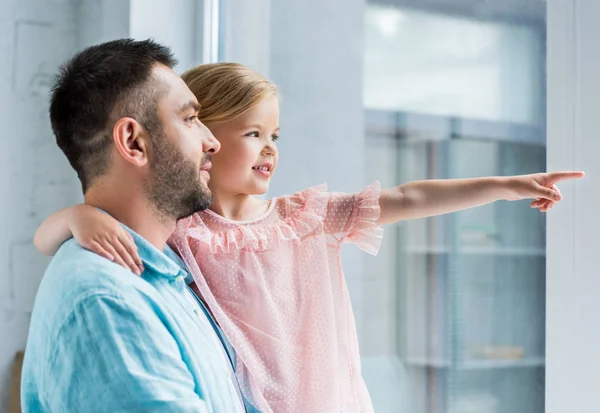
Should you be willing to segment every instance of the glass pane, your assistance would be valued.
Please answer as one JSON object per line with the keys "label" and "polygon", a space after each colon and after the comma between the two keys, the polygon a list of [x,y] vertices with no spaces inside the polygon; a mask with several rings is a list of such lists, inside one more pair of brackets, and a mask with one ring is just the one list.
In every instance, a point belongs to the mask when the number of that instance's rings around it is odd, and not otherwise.
{"label": "glass pane", "polygon": [[[372,316],[372,324],[361,337],[364,376],[378,412],[443,413],[540,413],[544,411],[545,344],[545,218],[525,202],[502,202],[449,215],[405,222],[387,232],[385,245],[378,257],[367,259],[366,276],[380,281],[366,283],[364,312]],[[545,27],[543,2],[490,1],[468,3],[456,0],[411,2],[369,2],[365,18],[366,36],[364,93],[367,127],[367,178],[380,179],[385,186],[420,179],[522,174],[545,170]]]}
{"label": "glass pane", "polygon": [[393,7],[373,4],[368,7],[366,17],[365,105],[370,108],[485,119],[525,123],[539,123],[544,114],[540,101],[543,84],[540,80],[541,51],[543,46],[543,38],[537,25],[517,24],[505,21],[482,20],[472,17]]}

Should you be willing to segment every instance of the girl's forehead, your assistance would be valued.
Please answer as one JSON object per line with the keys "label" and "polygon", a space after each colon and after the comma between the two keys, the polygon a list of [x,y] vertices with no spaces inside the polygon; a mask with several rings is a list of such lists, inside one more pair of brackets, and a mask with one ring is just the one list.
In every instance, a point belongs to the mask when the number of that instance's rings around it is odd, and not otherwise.
{"label": "girl's forehead", "polygon": [[275,96],[271,96],[263,99],[251,108],[244,114],[242,116],[262,118],[269,118],[278,117],[280,111],[278,98]]}

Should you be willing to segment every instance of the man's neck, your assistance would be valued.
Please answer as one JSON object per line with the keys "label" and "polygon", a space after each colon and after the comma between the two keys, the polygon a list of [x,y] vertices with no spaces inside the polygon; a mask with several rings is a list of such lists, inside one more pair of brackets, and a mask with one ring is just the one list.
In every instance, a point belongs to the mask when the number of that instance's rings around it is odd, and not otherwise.
{"label": "man's neck", "polygon": [[147,199],[140,194],[136,194],[135,191],[121,191],[117,188],[98,188],[90,188],[85,197],[85,203],[103,210],[138,234],[162,252],[167,240],[175,230],[176,220],[161,219],[151,206]]}

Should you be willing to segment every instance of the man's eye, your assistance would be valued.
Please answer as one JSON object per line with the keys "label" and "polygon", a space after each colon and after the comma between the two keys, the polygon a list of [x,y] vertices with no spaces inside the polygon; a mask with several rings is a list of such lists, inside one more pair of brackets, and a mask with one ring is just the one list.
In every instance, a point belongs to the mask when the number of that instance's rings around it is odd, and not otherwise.
{"label": "man's eye", "polygon": [[186,118],[184,119],[189,122],[193,122],[197,120],[198,119],[198,115],[194,115],[190,116]]}

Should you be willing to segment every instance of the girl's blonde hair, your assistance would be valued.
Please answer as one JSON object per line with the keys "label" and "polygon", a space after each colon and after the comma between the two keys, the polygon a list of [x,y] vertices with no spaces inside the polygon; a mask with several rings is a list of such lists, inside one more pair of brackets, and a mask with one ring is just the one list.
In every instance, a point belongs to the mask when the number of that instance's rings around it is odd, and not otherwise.
{"label": "girl's blonde hair", "polygon": [[236,63],[216,63],[200,65],[183,73],[182,78],[197,98],[200,105],[200,112],[199,119],[204,123],[229,121],[237,118],[265,98],[277,94],[277,86],[255,71],[243,65]]}

